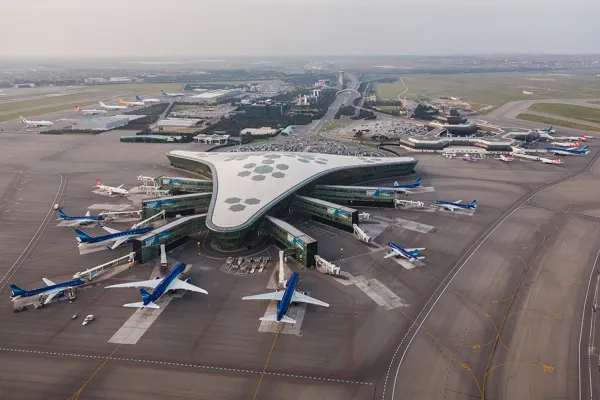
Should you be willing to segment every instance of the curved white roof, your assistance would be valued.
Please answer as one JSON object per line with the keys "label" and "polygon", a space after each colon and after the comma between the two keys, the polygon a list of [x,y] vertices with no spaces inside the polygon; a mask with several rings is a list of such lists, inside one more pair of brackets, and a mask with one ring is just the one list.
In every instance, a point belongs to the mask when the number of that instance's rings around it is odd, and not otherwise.
{"label": "curved white roof", "polygon": [[174,150],[167,155],[200,162],[211,167],[213,178],[213,194],[207,220],[209,228],[216,231],[234,231],[246,227],[285,196],[320,176],[341,169],[368,166],[379,164],[384,165],[417,162],[413,157],[376,158],[309,153],[265,152],[244,153],[201,152]]}

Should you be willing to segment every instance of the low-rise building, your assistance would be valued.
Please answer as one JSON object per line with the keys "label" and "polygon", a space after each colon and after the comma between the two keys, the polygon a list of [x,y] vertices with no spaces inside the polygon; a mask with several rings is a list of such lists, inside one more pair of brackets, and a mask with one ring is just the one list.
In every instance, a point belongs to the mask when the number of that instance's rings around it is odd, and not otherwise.
{"label": "low-rise building", "polygon": [[82,120],[77,121],[73,121],[72,126],[72,130],[93,130],[104,131],[114,129],[128,124],[131,119],[126,116],[118,116],[105,117],[101,117]]}
{"label": "low-rise building", "polygon": [[220,135],[212,134],[214,135],[199,134],[193,138],[194,143],[205,144],[226,144],[228,141],[230,136],[228,135]]}
{"label": "low-rise building", "polygon": [[240,134],[242,135],[261,136],[265,136],[274,135],[277,131],[277,129],[268,127],[262,127],[260,128],[247,128],[242,130]]}

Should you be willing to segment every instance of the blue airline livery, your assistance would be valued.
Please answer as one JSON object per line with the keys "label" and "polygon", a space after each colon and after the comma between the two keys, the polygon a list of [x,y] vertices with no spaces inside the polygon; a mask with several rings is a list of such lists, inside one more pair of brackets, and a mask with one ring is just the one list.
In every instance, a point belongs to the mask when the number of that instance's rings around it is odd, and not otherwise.
{"label": "blue airline livery", "polygon": [[301,303],[301,302],[325,307],[329,307],[329,304],[313,298],[303,293],[295,291],[299,281],[299,277],[298,273],[293,273],[287,283],[285,291],[278,291],[262,294],[242,297],[242,300],[276,300],[279,302],[277,306],[277,313],[272,315],[262,317],[258,319],[264,321],[289,323],[296,324],[295,320],[285,315],[288,311],[291,303]]}
{"label": "blue airline livery", "polygon": [[130,241],[134,237],[142,235],[153,230],[152,226],[138,228],[124,231],[121,231],[100,225],[103,229],[109,232],[109,234],[95,237],[89,235],[79,229],[74,229],[78,236],[76,238],[80,245],[110,242],[114,242],[113,246],[106,246],[110,249],[113,250],[123,244]]}
{"label": "blue airline livery", "polygon": [[588,153],[589,153],[589,146],[586,146],[580,149],[572,149],[560,148],[550,147],[544,149],[548,151],[549,152],[553,153],[556,155],[584,155]]}
{"label": "blue airline livery", "polygon": [[65,213],[59,208],[58,211],[60,219],[59,220],[68,221],[72,222],[66,226],[70,226],[86,225],[98,221],[104,220],[104,216],[91,216],[89,211],[83,216],[69,216]]}
{"label": "blue airline livery", "polygon": [[452,212],[453,212],[457,209],[464,209],[473,210],[477,208],[476,200],[473,200],[471,203],[467,204],[461,204],[462,200],[458,200],[454,202],[450,202],[438,200],[439,201],[434,201],[434,204]]}
{"label": "blue airline livery", "polygon": [[167,93],[162,90],[160,91],[163,96],[172,97],[183,97],[186,95],[183,93]]}
{"label": "blue airline livery", "polygon": [[421,187],[421,183],[422,177],[418,177],[415,181],[415,182],[411,184],[401,185],[396,181],[394,182],[393,189],[396,189],[396,191],[410,193],[408,189],[412,189]]}
{"label": "blue airline livery", "polygon": [[24,290],[14,284],[10,285],[12,292],[11,300],[13,301],[19,298],[40,295],[45,295],[47,296],[43,304],[48,304],[55,297],[66,290],[86,284],[82,279],[74,279],[74,280],[57,284],[48,279],[43,278],[44,283],[48,286],[31,290]]}
{"label": "blue airline livery", "polygon": [[553,126],[548,127],[550,128],[542,129],[538,130],[538,132],[550,133],[554,133],[556,131],[553,128]]}
{"label": "blue airline livery", "polygon": [[387,258],[400,256],[406,259],[411,262],[415,262],[425,258],[426,257],[419,257],[419,251],[425,250],[425,248],[403,248],[394,243],[395,242],[390,242],[387,244],[391,251],[383,259]]}
{"label": "blue airline livery", "polygon": [[144,103],[159,103],[160,101],[159,99],[153,98],[148,98],[144,99],[137,95],[135,96],[136,100],[136,101],[140,101]]}
{"label": "blue airline livery", "polygon": [[[162,295],[171,290],[187,290],[194,291],[199,293],[208,294],[206,290],[200,288],[189,283],[189,280],[183,281],[178,279],[185,270],[185,263],[179,263],[162,279],[157,279],[119,284],[108,286],[105,288],[141,287],[140,291],[142,298],[142,302],[125,304],[124,307],[142,308],[148,307],[157,309],[161,307],[155,303]],[[143,288],[146,287],[153,288],[152,294]]]}

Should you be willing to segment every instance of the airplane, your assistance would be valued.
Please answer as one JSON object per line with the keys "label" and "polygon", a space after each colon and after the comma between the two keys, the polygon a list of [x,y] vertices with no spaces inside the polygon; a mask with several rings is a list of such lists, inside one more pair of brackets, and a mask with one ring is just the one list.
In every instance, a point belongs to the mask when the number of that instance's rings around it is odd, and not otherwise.
{"label": "airplane", "polygon": [[172,97],[183,97],[186,95],[183,93],[167,93],[162,90],[160,91],[163,96]]}
{"label": "airplane", "polygon": [[54,123],[50,121],[43,120],[37,121],[30,121],[26,119],[22,116],[19,116],[19,119],[28,127],[52,126]]}
{"label": "airplane", "polygon": [[114,242],[113,246],[106,246],[110,249],[113,250],[125,243],[130,241],[134,237],[142,235],[153,230],[155,227],[150,226],[133,229],[124,231],[120,231],[110,228],[104,226],[99,223],[100,226],[110,234],[93,237],[87,234],[79,229],[75,229],[77,236],[76,240],[79,242],[79,246],[90,244],[110,242]]}
{"label": "airplane", "polygon": [[441,201],[437,200],[439,201],[434,201],[434,204],[439,206],[449,211],[453,212],[457,209],[476,209],[477,207],[476,200],[473,200],[471,203],[467,204],[459,204],[463,201],[462,200],[458,200],[454,202]]}
{"label": "airplane", "polygon": [[501,154],[499,158],[496,158],[496,160],[500,160],[506,162],[511,162],[515,160],[515,158],[513,157],[506,156],[502,155]]}
{"label": "airplane", "polygon": [[555,129],[554,131],[553,126],[548,127],[550,128],[542,129],[538,129],[535,131],[542,133],[542,132],[545,133],[555,133]]}
{"label": "airplane", "polygon": [[392,242],[390,242],[386,245],[391,249],[389,253],[383,258],[386,259],[392,257],[396,257],[401,256],[411,262],[415,262],[425,258],[426,257],[419,257],[418,252],[426,248],[415,248],[407,249],[403,248]]}
{"label": "airplane", "polygon": [[552,164],[559,165],[564,164],[563,160],[559,158],[560,159],[554,160],[550,159],[541,157],[539,157],[539,159],[542,163],[547,164]]}
{"label": "airplane", "polygon": [[12,291],[11,300],[14,301],[20,298],[26,297],[30,297],[38,295],[47,295],[44,304],[50,303],[53,298],[65,291],[85,284],[84,280],[76,279],[70,281],[57,284],[46,278],[43,278],[44,283],[48,286],[31,290],[24,290],[14,284],[10,285]]}
{"label": "airplane", "polygon": [[99,221],[103,221],[104,217],[100,215],[98,216],[91,216],[89,211],[83,216],[69,216],[65,213],[59,208],[58,211],[60,218],[57,220],[69,221],[73,223],[66,225],[70,227],[72,226],[87,225],[94,222]]}
{"label": "airplane", "polygon": [[128,196],[129,194],[128,190],[121,188],[125,185],[123,184],[117,187],[108,186],[101,183],[100,179],[96,179],[96,183],[97,183],[96,187],[100,188],[101,190],[109,192],[111,195],[114,194],[119,194],[123,196]]}
{"label": "airplane", "polygon": [[100,104],[102,107],[108,110],[120,110],[127,109],[127,106],[119,105],[108,105],[104,104],[101,100]]}
{"label": "airplane", "polygon": [[396,180],[393,185],[393,189],[395,189],[400,192],[404,192],[409,193],[409,191],[405,189],[411,189],[421,187],[421,183],[422,177],[418,177],[415,181],[414,183],[410,184],[400,185]]}
{"label": "airplane", "polygon": [[[162,279],[155,279],[144,281],[132,282],[107,286],[107,288],[141,287],[140,291],[142,298],[142,302],[125,304],[122,307],[145,308],[147,307],[156,309],[161,308],[154,302],[170,290],[187,290],[205,294],[209,293],[205,290],[200,288],[189,283],[189,278],[185,281],[178,279],[185,270],[185,263],[179,263]],[[152,293],[146,292],[145,287],[152,288]]]}
{"label": "airplane", "polygon": [[463,158],[464,161],[469,161],[471,162],[476,161],[473,157],[468,154],[465,154]]}
{"label": "airplane", "polygon": [[585,146],[584,148],[580,149],[567,149],[555,148],[549,147],[544,149],[548,151],[556,155],[584,155],[588,153],[589,153],[589,146]]}
{"label": "airplane", "polygon": [[142,101],[124,101],[123,99],[119,98],[119,103],[122,104],[129,106],[142,106],[146,104]]}
{"label": "airplane", "polygon": [[551,142],[553,145],[561,147],[578,147],[580,144],[580,142],[578,141],[574,143],[568,142]]}
{"label": "airplane", "polygon": [[582,135],[584,136],[574,137],[566,137],[567,140],[574,141],[587,141],[587,139],[593,139],[593,137],[589,136],[586,134]]}
{"label": "airplane", "polygon": [[291,303],[306,303],[326,307],[330,305],[326,303],[311,297],[303,293],[296,291],[299,279],[299,274],[294,272],[287,282],[285,291],[277,291],[263,294],[247,296],[243,297],[242,300],[276,300],[279,302],[277,306],[277,313],[259,318],[262,321],[290,323],[295,324],[295,320],[285,315],[289,309]]}
{"label": "airplane", "polygon": [[83,113],[83,115],[89,115],[102,114],[106,114],[107,112],[106,110],[102,110],[90,109],[85,110],[78,106],[76,106],[76,110],[79,112]]}
{"label": "airplane", "polygon": [[138,102],[148,103],[159,103],[160,101],[160,100],[155,98],[151,98],[143,99],[137,95],[135,97]]}

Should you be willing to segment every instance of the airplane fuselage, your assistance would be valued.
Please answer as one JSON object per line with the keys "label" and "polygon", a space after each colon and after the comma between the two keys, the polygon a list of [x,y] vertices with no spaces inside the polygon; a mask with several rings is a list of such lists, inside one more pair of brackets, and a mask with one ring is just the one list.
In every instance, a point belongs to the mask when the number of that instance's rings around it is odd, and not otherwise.
{"label": "airplane fuselage", "polygon": [[101,243],[125,237],[131,238],[137,236],[142,235],[154,229],[153,227],[144,227],[135,229],[106,235],[94,237],[82,237],[78,236],[78,242],[88,244],[97,243]]}
{"label": "airplane fuselage", "polygon": [[76,279],[71,281],[65,282],[58,284],[44,287],[31,290],[26,290],[19,292],[18,296],[13,290],[13,294],[12,298],[25,297],[29,297],[41,294],[49,293],[57,291],[59,289],[66,289],[70,287],[78,287],[86,283],[80,279]]}
{"label": "airplane fuselage", "polygon": [[277,308],[277,321],[280,321],[289,309],[294,293],[298,284],[299,279],[299,275],[294,272],[288,281],[282,300],[278,303]]}
{"label": "airplane fuselage", "polygon": [[174,267],[162,280],[156,287],[149,296],[144,299],[143,302],[144,306],[154,302],[159,299],[162,295],[168,291],[171,285],[185,270],[185,263],[180,263]]}
{"label": "airplane fuselage", "polygon": [[441,201],[434,201],[434,204],[450,208],[472,209],[476,208],[476,205],[468,204],[460,204],[451,202]]}

